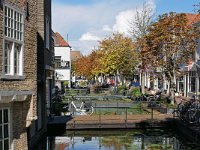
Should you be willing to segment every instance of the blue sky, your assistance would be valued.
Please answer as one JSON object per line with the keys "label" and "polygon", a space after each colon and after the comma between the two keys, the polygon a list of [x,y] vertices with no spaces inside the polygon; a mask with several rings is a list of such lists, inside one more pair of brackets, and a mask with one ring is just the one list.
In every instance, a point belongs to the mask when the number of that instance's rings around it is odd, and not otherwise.
{"label": "blue sky", "polygon": [[54,31],[60,33],[67,41],[67,35],[70,44],[75,50],[79,50],[85,55],[90,53],[92,49],[96,48],[98,45],[98,41],[108,36],[115,31],[127,34],[128,27],[127,22],[131,20],[134,17],[136,10],[140,10],[145,1],[154,11],[156,16],[165,13],[172,12],[170,11],[176,12],[195,13],[193,4],[198,4],[200,1],[198,0],[145,0],[147,1],[141,0],[52,0],[52,26]]}

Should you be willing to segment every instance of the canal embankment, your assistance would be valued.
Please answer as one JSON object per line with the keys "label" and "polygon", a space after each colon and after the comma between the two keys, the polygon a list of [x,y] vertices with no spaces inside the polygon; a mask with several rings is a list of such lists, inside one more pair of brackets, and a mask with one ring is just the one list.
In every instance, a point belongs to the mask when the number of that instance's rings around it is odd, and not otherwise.
{"label": "canal embankment", "polygon": [[103,115],[79,116],[53,116],[53,117],[49,119],[48,126],[48,133],[50,133],[54,135],[58,135],[63,133],[65,132],[87,130],[95,130],[104,129],[108,130],[117,129],[155,129],[159,128],[172,129],[183,137],[187,140],[189,140],[193,142],[197,142],[200,138],[200,126],[190,125],[181,121],[176,118],[174,118],[172,114],[163,114],[156,111],[152,113],[154,114],[145,114],[123,115],[114,115],[116,114],[108,115]]}

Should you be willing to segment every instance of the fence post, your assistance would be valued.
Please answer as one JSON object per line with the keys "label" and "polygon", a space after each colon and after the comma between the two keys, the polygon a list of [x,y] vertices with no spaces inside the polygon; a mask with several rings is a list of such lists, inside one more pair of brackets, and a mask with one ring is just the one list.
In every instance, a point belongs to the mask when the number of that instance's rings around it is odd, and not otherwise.
{"label": "fence post", "polygon": [[75,128],[75,119],[73,122],[73,128]]}
{"label": "fence post", "polygon": [[94,106],[95,110],[94,108],[96,114],[96,101],[95,103],[95,108]]}
{"label": "fence post", "polygon": [[126,115],[125,122],[125,127],[127,127],[127,108],[126,106],[126,110],[125,117]]}
{"label": "fence post", "polygon": [[118,109],[119,105],[117,101],[117,115],[118,113]]}
{"label": "fence post", "polygon": [[99,114],[99,128],[101,128],[101,111]]}

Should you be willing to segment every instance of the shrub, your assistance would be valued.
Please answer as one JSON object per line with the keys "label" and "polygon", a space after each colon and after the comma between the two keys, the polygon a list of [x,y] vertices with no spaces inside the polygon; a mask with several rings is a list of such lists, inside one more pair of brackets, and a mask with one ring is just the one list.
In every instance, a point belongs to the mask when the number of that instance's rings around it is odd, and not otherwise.
{"label": "shrub", "polygon": [[140,88],[138,87],[132,87],[129,92],[131,95],[132,96],[137,97],[141,96]]}

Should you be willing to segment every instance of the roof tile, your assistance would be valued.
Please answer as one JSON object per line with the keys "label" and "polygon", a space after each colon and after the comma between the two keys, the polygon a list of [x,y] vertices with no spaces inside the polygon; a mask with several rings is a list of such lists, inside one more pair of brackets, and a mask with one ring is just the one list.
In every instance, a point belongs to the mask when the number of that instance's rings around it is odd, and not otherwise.
{"label": "roof tile", "polygon": [[65,40],[58,32],[55,33],[54,46],[58,46],[69,47],[69,43],[66,41]]}
{"label": "roof tile", "polygon": [[186,17],[188,21],[187,25],[188,23],[188,25],[192,25],[200,21],[200,14],[196,14],[186,13]]}

